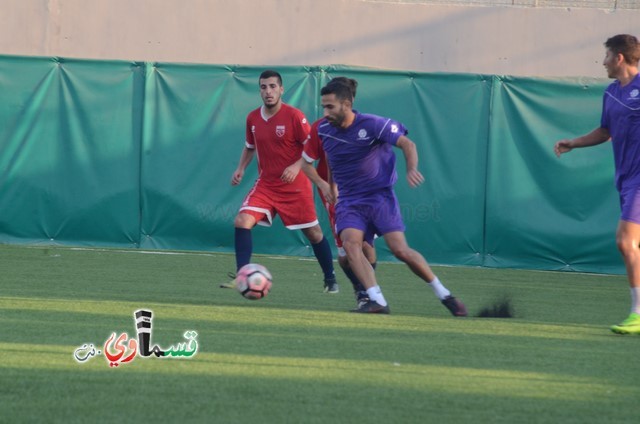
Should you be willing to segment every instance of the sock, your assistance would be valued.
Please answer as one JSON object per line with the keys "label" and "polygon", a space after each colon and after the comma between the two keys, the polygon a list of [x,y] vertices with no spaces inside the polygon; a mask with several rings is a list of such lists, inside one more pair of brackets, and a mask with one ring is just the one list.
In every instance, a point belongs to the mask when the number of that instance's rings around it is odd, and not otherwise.
{"label": "sock", "polygon": [[363,285],[357,277],[350,268],[349,268],[344,269],[343,267],[343,270],[346,276],[347,276],[351,283],[355,292],[361,292],[366,291],[366,290]]}
{"label": "sock", "polygon": [[631,311],[633,313],[640,314],[640,287],[631,287],[630,291],[631,291],[632,304]]}
{"label": "sock", "polygon": [[312,244],[313,251],[322,269],[325,279],[330,279],[335,278],[335,275],[333,263],[333,259],[330,245],[325,236],[323,238],[320,242],[316,244]]}
{"label": "sock", "polygon": [[252,250],[252,235],[250,229],[239,228],[235,228],[235,243],[236,265],[238,270],[243,266],[249,263],[251,258]]}
{"label": "sock", "polygon": [[380,305],[383,306],[387,306],[387,303],[381,291],[381,288],[377,285],[374,286],[366,290],[368,295],[369,295],[370,300],[375,301]]}
{"label": "sock", "polygon": [[440,300],[444,300],[447,297],[451,295],[450,291],[444,287],[440,281],[437,276],[429,283],[435,294]]}

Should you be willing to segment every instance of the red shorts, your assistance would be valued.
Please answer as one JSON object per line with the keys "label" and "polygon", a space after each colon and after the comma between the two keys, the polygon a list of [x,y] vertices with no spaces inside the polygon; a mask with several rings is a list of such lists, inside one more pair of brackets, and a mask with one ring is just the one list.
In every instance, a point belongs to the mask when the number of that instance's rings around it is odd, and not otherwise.
{"label": "red shorts", "polygon": [[245,213],[254,217],[259,225],[267,226],[271,226],[276,215],[279,215],[285,227],[291,230],[309,228],[318,224],[313,195],[311,188],[296,192],[284,193],[265,187],[257,182],[245,198],[239,212]]}

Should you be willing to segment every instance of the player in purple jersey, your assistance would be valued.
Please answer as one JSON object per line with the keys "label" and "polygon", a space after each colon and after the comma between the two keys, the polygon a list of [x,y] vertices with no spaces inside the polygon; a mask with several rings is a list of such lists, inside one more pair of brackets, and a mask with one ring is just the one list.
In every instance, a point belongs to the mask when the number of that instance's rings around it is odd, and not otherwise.
{"label": "player in purple jersey", "polygon": [[626,268],[630,287],[632,302],[630,315],[621,323],[610,328],[613,332],[621,334],[640,334],[640,78],[638,74],[638,63],[640,59],[640,43],[634,35],[620,34],[610,38],[605,42],[606,52],[603,64],[610,78],[617,79],[604,91],[603,106],[600,126],[589,133],[573,139],[564,139],[557,142],[554,148],[557,157],[576,148],[598,145],[611,139],[614,153],[616,186],[620,194],[621,214],[616,234],[617,245],[622,255]]}
{"label": "player in purple jersey", "polygon": [[404,233],[405,228],[393,186],[397,180],[394,147],[400,148],[404,154],[407,166],[407,181],[411,187],[418,187],[425,179],[417,169],[418,159],[415,144],[406,136],[407,131],[403,125],[390,119],[358,112],[352,109],[353,98],[349,86],[341,81],[330,81],[321,91],[324,118],[310,134],[311,139],[317,136],[327,156],[329,168],[329,180],[334,192],[325,193],[328,201],[336,201],[336,226],[352,270],[366,288],[370,300],[352,311],[363,313],[389,313],[389,307],[376,280],[375,272],[362,252],[363,240],[372,233],[380,234],[395,257],[406,263],[415,274],[431,285],[436,295],[454,316],[467,316],[467,311],[463,303],[451,295],[433,272],[424,257],[408,246]]}
{"label": "player in purple jersey", "polygon": [[[324,194],[329,190],[329,186],[327,182],[328,169],[326,156],[320,145],[320,140],[316,137],[313,138],[309,137],[305,143],[304,147],[304,151],[314,158],[318,158],[316,168],[306,161],[304,154],[300,161],[302,169],[312,182],[317,185],[319,194],[327,212],[338,253],[338,262],[343,271],[352,284],[358,306],[369,301],[369,298],[365,288],[355,275],[351,269],[339,236],[337,235],[335,225],[335,205],[327,201]],[[374,244],[375,234],[371,234],[369,238],[365,237],[363,245],[363,252],[365,256],[375,270],[377,263],[377,256]],[[351,90],[351,97],[355,99],[357,88],[357,81],[344,77],[335,77],[332,81],[340,81],[349,86]],[[323,120],[321,119],[312,124],[312,131]]]}

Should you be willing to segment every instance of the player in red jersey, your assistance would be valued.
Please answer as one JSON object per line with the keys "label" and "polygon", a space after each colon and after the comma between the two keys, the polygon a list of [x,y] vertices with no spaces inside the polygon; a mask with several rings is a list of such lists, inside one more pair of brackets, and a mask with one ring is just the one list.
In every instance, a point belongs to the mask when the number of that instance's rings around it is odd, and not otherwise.
{"label": "player in red jersey", "polygon": [[270,226],[277,213],[279,215],[286,228],[293,230],[300,229],[309,241],[324,274],[324,291],[330,293],[338,293],[339,289],[335,277],[331,248],[319,225],[316,214],[311,183],[304,173],[300,173],[301,165],[298,161],[302,155],[303,145],[309,136],[310,126],[303,112],[282,102],[281,97],[284,91],[281,75],[274,70],[266,70],[259,76],[259,87],[263,105],[249,113],[246,120],[246,141],[237,167],[232,176],[231,183],[234,187],[242,181],[246,168],[257,153],[259,175],[254,185],[245,198],[234,222],[235,230],[235,249],[237,270],[249,263],[253,249],[251,231],[256,224]]}

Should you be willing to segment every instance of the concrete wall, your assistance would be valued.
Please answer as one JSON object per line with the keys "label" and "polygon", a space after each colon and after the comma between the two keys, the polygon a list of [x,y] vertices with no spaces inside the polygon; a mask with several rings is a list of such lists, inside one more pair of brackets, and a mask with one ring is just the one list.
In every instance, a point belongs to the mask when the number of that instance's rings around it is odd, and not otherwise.
{"label": "concrete wall", "polygon": [[220,64],[275,65],[317,65],[340,64],[418,71],[499,74],[530,76],[605,76],[601,63],[604,53],[603,42],[611,35],[625,32],[639,35],[640,10],[619,10],[494,6],[455,6],[358,0],[0,0],[0,54]]}

